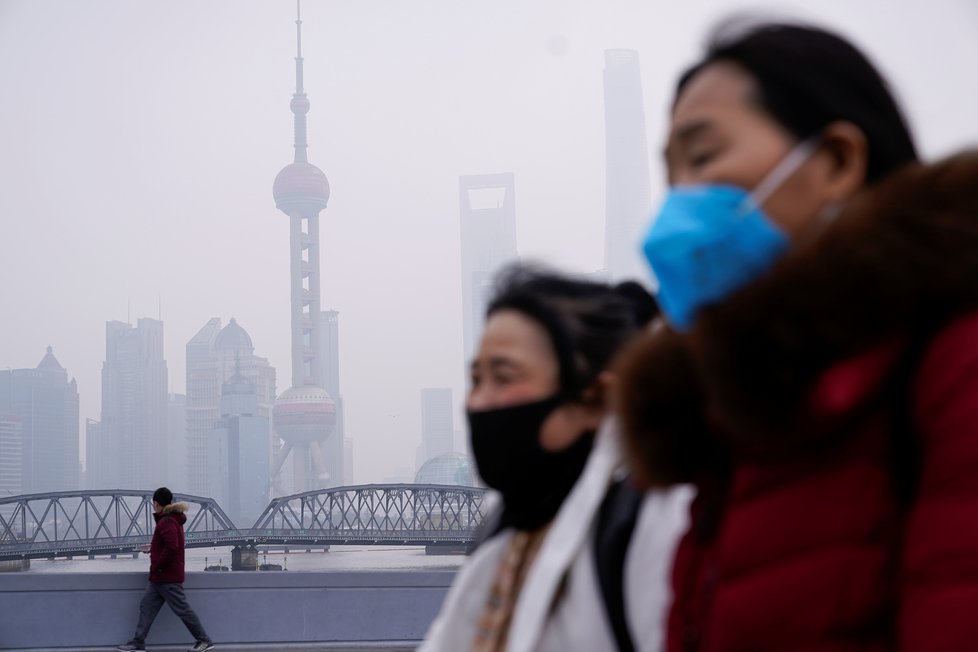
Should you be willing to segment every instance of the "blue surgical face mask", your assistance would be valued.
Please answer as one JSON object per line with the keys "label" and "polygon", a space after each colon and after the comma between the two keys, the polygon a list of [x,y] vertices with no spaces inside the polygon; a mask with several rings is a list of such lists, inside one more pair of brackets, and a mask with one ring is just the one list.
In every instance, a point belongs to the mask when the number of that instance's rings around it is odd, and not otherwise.
{"label": "blue surgical face mask", "polygon": [[788,236],[761,210],[762,203],[812,155],[816,142],[808,140],[796,146],[765,178],[752,193],[735,186],[710,184],[672,187],[649,230],[643,244],[643,251],[658,281],[657,301],[670,324],[678,331],[689,331],[700,308],[719,301],[764,273],[783,255],[789,244]]}

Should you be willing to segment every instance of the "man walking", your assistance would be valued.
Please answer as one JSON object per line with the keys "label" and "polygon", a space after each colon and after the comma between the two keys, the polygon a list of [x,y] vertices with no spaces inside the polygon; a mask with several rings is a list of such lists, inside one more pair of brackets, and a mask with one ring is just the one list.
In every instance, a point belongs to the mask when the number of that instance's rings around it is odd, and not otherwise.
{"label": "man walking", "polygon": [[186,600],[182,583],[185,579],[184,564],[185,543],[183,526],[187,519],[184,513],[188,506],[185,502],[173,503],[173,493],[164,486],[154,492],[152,504],[156,523],[150,550],[151,565],[148,586],[140,603],[139,619],[135,633],[129,642],[116,648],[122,651],[144,651],[146,637],[152,624],[162,605],[166,602],[195,638],[197,644],[189,650],[196,652],[211,650],[214,646],[204,630],[197,616]]}

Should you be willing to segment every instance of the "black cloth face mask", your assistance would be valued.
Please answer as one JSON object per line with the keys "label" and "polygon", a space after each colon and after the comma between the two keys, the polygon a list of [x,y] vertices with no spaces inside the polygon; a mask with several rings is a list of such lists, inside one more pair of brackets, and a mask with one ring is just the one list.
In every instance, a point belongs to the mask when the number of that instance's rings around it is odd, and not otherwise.
{"label": "black cloth face mask", "polygon": [[552,519],[582,472],[593,444],[594,430],[584,433],[568,447],[557,451],[544,450],[540,443],[541,426],[552,412],[569,401],[563,392],[541,400],[502,408],[467,412],[473,455],[480,475],[486,485],[502,493],[504,506],[501,526],[512,526],[518,529],[531,530],[541,527]]}

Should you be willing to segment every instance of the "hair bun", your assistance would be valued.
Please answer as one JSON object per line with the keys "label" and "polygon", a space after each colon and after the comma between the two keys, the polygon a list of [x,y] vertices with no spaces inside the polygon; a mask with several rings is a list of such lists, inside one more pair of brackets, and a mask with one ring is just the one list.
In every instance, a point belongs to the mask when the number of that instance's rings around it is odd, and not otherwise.
{"label": "hair bun", "polygon": [[617,284],[614,288],[615,293],[627,300],[631,307],[632,314],[639,326],[644,326],[661,313],[659,307],[653,295],[641,284],[633,280],[628,280]]}

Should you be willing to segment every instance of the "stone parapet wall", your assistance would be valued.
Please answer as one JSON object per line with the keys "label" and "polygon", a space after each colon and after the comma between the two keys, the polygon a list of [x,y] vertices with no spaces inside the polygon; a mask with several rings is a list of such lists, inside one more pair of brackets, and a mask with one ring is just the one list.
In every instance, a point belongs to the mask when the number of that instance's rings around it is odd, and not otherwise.
{"label": "stone parapet wall", "polygon": [[[366,571],[338,572],[188,573],[185,585],[188,599],[214,641],[228,644],[284,643],[402,642],[419,641],[437,613],[455,573],[451,571]],[[0,649],[46,649],[113,646],[129,639],[136,624],[139,602],[147,583],[145,573],[28,573],[0,573]],[[147,645],[180,645],[194,642],[182,624],[164,605],[147,641]]]}

